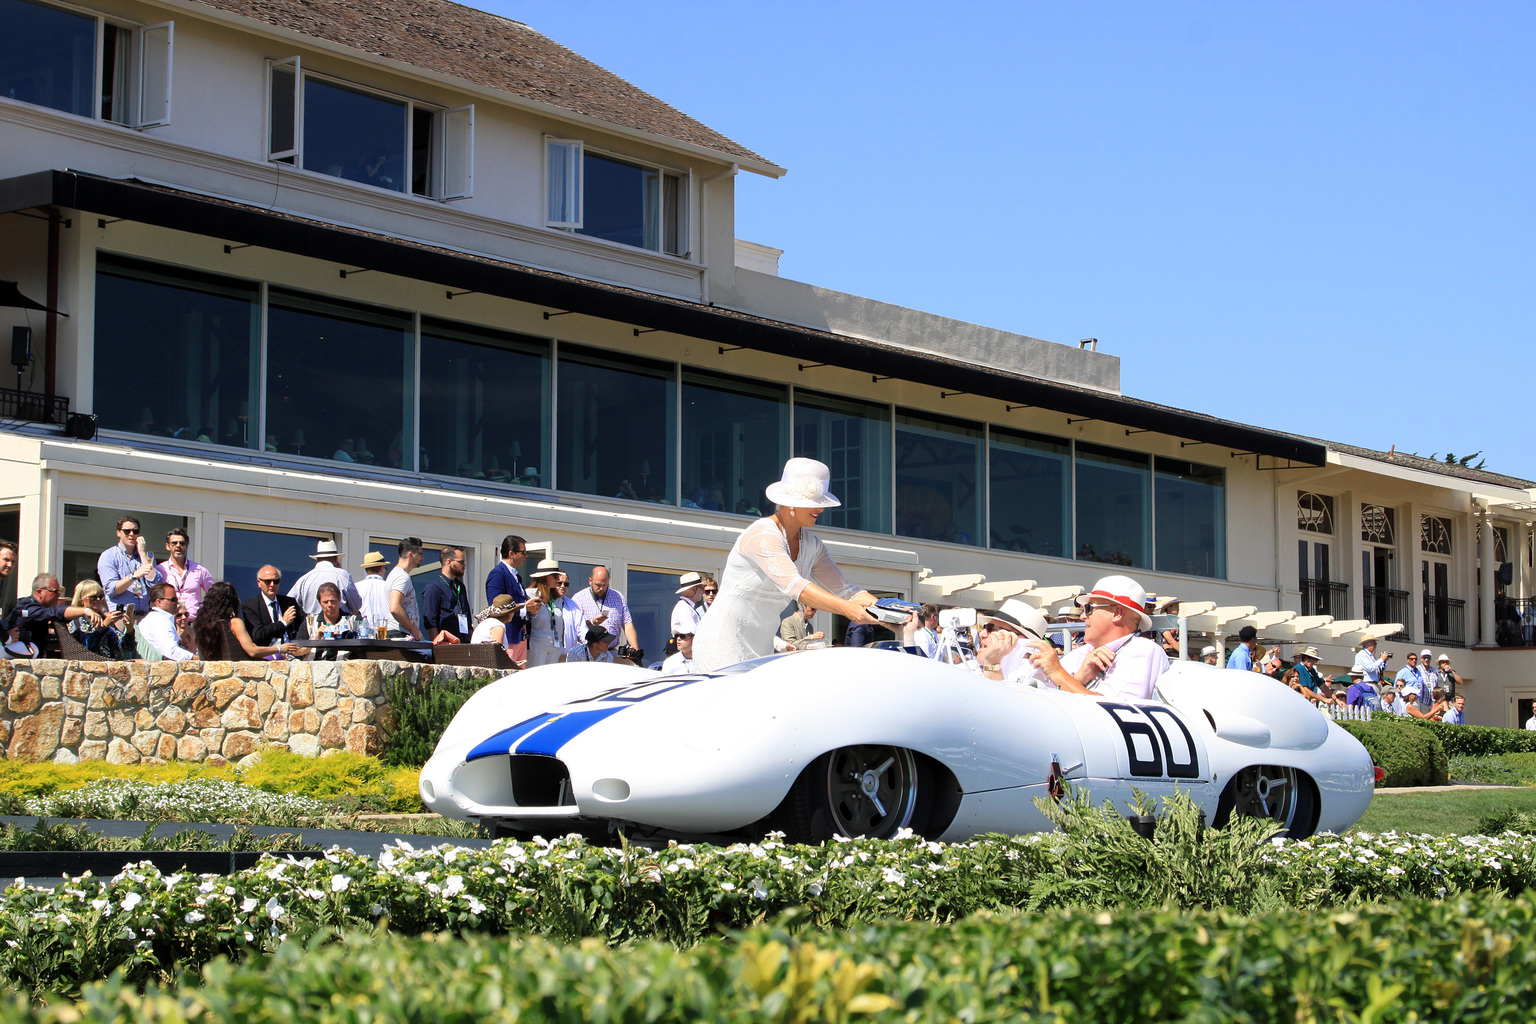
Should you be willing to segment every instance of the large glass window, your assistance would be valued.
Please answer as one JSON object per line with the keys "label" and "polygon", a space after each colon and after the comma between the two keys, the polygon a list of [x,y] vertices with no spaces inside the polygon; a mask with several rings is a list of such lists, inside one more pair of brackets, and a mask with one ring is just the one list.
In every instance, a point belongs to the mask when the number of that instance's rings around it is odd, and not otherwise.
{"label": "large glass window", "polygon": [[558,447],[558,487],[562,490],[670,504],[675,501],[676,475],[674,462],[676,382],[673,365],[626,356],[614,352],[564,345],[560,346],[556,435]]}
{"label": "large glass window", "polygon": [[586,151],[579,142],[554,140],[548,144],[547,221],[551,226],[572,227],[577,233],[676,255],[687,255],[687,177],[675,173]]}
{"label": "large glass window", "polygon": [[908,537],[965,544],[978,544],[981,533],[982,430],[979,425],[939,419],[899,410],[895,422],[895,504],[896,534]]}
{"label": "large glass window", "polygon": [[1068,441],[994,427],[990,434],[990,469],[989,490],[991,547],[1058,557],[1070,557],[1071,516],[1071,450]]}
{"label": "large glass window", "polygon": [[779,478],[786,456],[789,413],[786,387],[687,370],[683,374],[682,407],[682,506],[760,516],[773,511],[763,492],[766,485]]}
{"label": "large glass window", "polygon": [[889,407],[797,389],[795,395],[794,422],[794,455],[820,460],[830,468],[830,489],[842,502],[842,506],[825,510],[818,521],[825,525],[883,533],[891,531],[891,421]]}
{"label": "large glass window", "polygon": [[1221,469],[1158,456],[1155,460],[1156,570],[1217,578],[1225,578],[1225,519],[1224,474]]}
{"label": "large glass window", "polygon": [[414,378],[413,319],[399,312],[270,288],[268,308],[267,400],[268,443],[281,451],[346,462],[370,463],[410,469],[413,462],[411,393],[406,383]]}
{"label": "large glass window", "polygon": [[1148,455],[1078,442],[1076,446],[1076,557],[1081,560],[1128,566],[1151,567],[1151,484],[1150,459]]}
{"label": "large glass window", "polygon": [[95,67],[97,22],[95,18],[22,0],[0,0],[0,95],[14,99],[88,117],[94,114]]}
{"label": "large glass window", "polygon": [[403,193],[406,187],[407,107],[405,103],[310,76],[304,82],[303,165],[306,169]]}
{"label": "large glass window", "polygon": [[94,409],[101,427],[243,447],[255,447],[260,303],[257,284],[102,253],[98,254],[94,356]]}
{"label": "large glass window", "polygon": [[[271,564],[281,570],[283,581],[279,591],[286,595],[298,578],[315,567],[312,557],[319,541],[335,539],[333,534],[285,532],[238,526],[226,526],[224,533],[224,558],[222,578],[235,586],[242,600],[258,595],[257,572],[264,565]],[[355,567],[360,558],[346,558],[349,570],[362,575]],[[392,560],[392,552],[385,551],[386,557]]]}
{"label": "large glass window", "polygon": [[424,318],[421,341],[421,469],[461,477],[547,486],[550,416],[549,344],[541,340]]}
{"label": "large glass window", "polygon": [[[637,639],[644,652],[644,663],[648,665],[665,658],[665,645],[670,636],[670,614],[677,601],[676,590],[680,570],[662,571],[630,568],[627,574],[628,590],[625,595],[635,626]],[[574,576],[569,593],[574,595],[577,589]]]}

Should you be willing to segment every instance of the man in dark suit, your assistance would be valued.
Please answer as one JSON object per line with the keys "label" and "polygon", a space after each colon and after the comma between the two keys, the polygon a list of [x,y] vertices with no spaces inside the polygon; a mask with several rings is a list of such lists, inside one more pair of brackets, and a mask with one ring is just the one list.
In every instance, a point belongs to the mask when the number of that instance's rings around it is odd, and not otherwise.
{"label": "man in dark suit", "polygon": [[257,573],[259,596],[243,601],[241,609],[241,617],[254,643],[264,646],[309,639],[306,617],[294,599],[279,592],[282,579],[281,571],[272,565],[263,565]]}

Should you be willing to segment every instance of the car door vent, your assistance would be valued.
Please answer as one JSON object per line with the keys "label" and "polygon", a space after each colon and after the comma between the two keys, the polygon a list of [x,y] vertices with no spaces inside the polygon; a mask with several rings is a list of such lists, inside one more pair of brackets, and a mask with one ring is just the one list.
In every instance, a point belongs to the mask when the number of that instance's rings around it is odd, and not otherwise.
{"label": "car door vent", "polygon": [[568,770],[563,761],[549,756],[520,754],[509,757],[514,801],[520,807],[548,807],[571,806],[576,804],[571,788]]}

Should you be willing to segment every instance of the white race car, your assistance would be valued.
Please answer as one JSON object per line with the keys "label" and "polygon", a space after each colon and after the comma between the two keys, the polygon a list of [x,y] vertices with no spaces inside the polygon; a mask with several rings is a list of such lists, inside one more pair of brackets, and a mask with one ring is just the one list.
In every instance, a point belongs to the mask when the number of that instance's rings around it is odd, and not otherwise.
{"label": "white race car", "polygon": [[1033,801],[1067,783],[1087,787],[1095,805],[1107,799],[1128,810],[1133,787],[1155,797],[1187,791],[1218,828],[1232,814],[1272,817],[1294,837],[1345,829],[1363,814],[1371,798],[1376,772],[1363,746],[1294,691],[1265,676],[1178,661],[1156,686],[1162,700],[1111,702],[1054,690],[1009,687],[961,668],[896,651],[835,648],[767,657],[710,674],[659,675],[654,671],[603,664],[567,664],[530,669],[491,683],[470,698],[449,726],[421,774],[420,793],[429,808],[445,816],[482,821],[503,835],[559,835],[575,831],[600,839],[621,828],[630,838],[739,839],[778,829],[796,842],[819,842],[834,835],[888,837],[904,826],[932,839],[957,840],[987,832],[1022,833],[1052,828]]}

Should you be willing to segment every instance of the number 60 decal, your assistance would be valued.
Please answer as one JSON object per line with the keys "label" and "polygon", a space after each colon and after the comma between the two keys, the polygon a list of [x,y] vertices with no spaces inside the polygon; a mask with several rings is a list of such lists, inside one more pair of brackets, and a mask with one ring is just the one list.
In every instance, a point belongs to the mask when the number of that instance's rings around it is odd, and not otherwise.
{"label": "number 60 decal", "polygon": [[[1100,706],[1110,715],[1122,732],[1129,757],[1130,773],[1133,777],[1196,779],[1201,777],[1197,748],[1192,735],[1181,719],[1168,708],[1159,706],[1142,706],[1108,702],[1101,702]],[[1187,752],[1187,761],[1178,760],[1161,719],[1171,722],[1182,734]],[[1139,754],[1135,740],[1138,735],[1144,737],[1151,756],[1143,757]]]}

